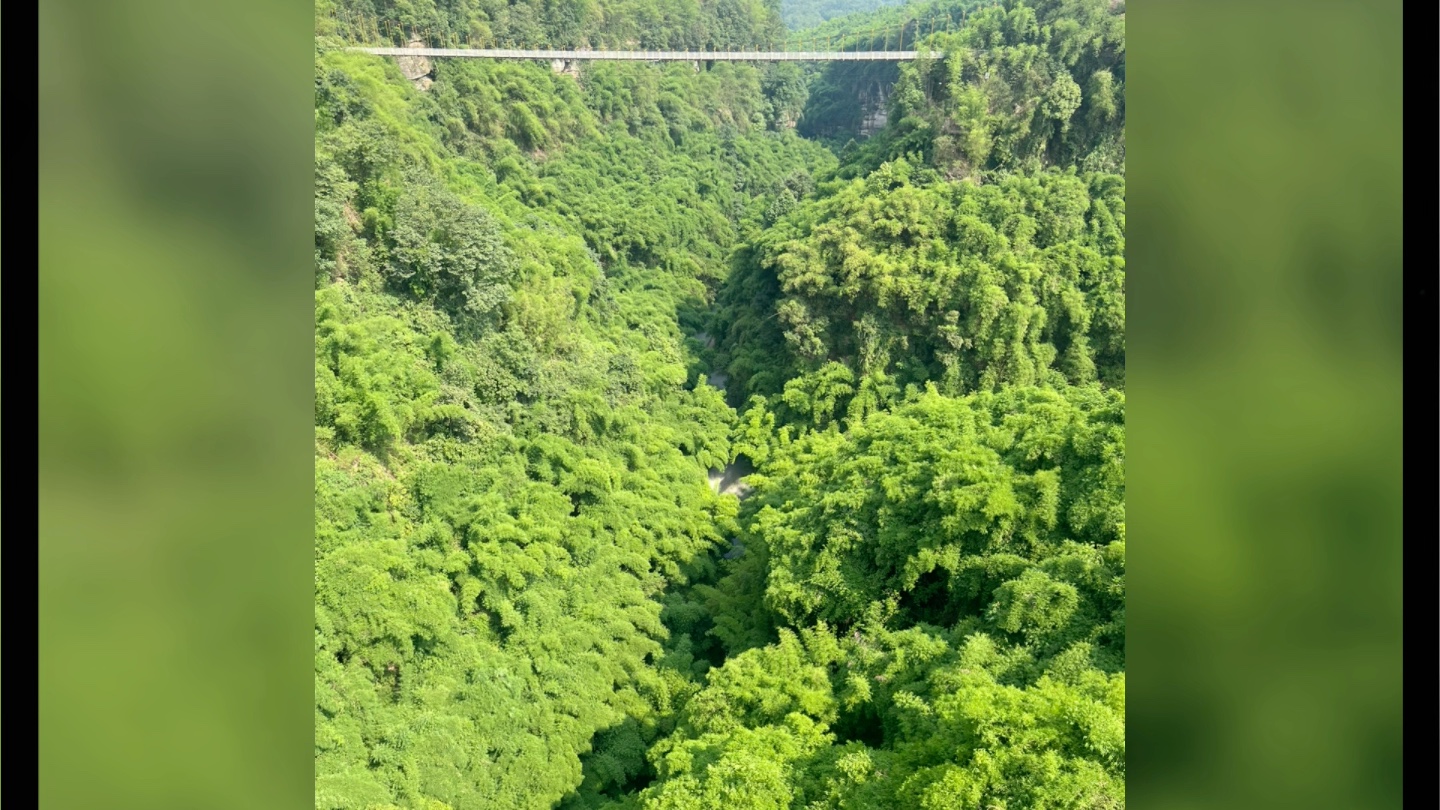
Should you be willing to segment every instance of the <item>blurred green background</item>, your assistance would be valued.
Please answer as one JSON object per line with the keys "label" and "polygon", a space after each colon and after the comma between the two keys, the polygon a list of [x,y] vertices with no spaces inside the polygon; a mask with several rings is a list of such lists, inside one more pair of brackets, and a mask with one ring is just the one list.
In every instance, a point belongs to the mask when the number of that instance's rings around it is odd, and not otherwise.
{"label": "blurred green background", "polygon": [[272,2],[94,4],[61,0],[40,4],[39,559],[39,806],[46,808],[279,808],[313,806],[313,461],[313,226],[313,14],[305,4]]}
{"label": "blurred green background", "polygon": [[[1130,0],[1129,139],[1129,537],[1130,802],[1137,808],[1399,807],[1401,802],[1401,4]],[[104,5],[57,0],[40,5],[40,692],[40,807],[269,808],[312,806],[312,455],[312,11],[306,4],[138,2]]]}
{"label": "blurred green background", "polygon": [[1137,808],[1384,808],[1401,806],[1401,603],[1402,54],[1400,2],[1132,2],[1127,29],[1128,318],[1127,403],[1128,618],[1129,800]]}

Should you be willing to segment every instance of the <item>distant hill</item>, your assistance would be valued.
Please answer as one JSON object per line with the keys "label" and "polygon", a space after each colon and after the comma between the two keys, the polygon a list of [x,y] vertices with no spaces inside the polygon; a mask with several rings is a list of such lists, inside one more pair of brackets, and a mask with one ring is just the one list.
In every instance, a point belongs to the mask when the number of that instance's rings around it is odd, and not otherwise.
{"label": "distant hill", "polygon": [[830,20],[847,15],[871,11],[880,7],[904,5],[905,0],[783,0],[781,7],[781,16],[787,30],[798,31],[814,27]]}

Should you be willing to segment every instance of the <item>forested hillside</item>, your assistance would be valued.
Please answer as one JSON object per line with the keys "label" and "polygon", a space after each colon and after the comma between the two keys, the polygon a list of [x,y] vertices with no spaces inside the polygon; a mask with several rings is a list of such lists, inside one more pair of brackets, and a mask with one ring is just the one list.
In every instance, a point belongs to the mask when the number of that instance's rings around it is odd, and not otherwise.
{"label": "forested hillside", "polygon": [[799,31],[812,28],[832,19],[868,11],[887,5],[902,5],[905,0],[782,0],[782,21],[789,31]]}
{"label": "forested hillside", "polygon": [[[1117,808],[1125,806],[1124,7],[1109,0],[1026,0],[977,11],[969,1],[920,5],[955,22],[924,40],[944,56],[888,68],[888,123],[868,139],[831,121],[839,136],[809,137],[859,86],[834,68],[744,64],[587,63],[576,77],[529,63],[436,59],[430,84],[407,81],[393,60],[346,52],[333,11],[527,45],[751,46],[782,39],[778,4],[756,0],[603,1],[585,4],[348,0],[318,7],[316,30],[316,810],[547,808]],[[711,484],[725,470],[750,474],[738,489]]]}
{"label": "forested hillside", "polygon": [[539,48],[624,47],[651,49],[722,49],[775,42],[784,36],[777,0],[611,0],[599,2],[554,2],[550,0],[319,0],[316,16],[327,17],[333,9],[364,17],[383,26],[388,23],[443,39],[461,36],[477,47],[508,45]]}

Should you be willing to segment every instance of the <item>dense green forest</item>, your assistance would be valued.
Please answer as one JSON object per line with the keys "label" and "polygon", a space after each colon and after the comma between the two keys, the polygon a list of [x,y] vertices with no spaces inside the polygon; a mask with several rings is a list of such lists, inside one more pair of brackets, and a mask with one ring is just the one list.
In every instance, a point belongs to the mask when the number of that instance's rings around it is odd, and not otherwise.
{"label": "dense green forest", "polygon": [[[571,810],[1123,808],[1125,797],[1125,357],[1124,6],[1107,0],[1012,0],[985,10],[966,0],[884,9],[826,23],[858,43],[878,15],[945,14],[954,24],[923,39],[940,54],[881,75],[783,63],[644,64],[592,62],[571,76],[537,63],[436,59],[430,83],[409,82],[394,61],[345,51],[341,18],[362,13],[398,25],[466,32],[470,40],[562,45],[761,46],[785,37],[773,0],[516,0],[343,0],[318,6],[315,68],[316,810],[550,808]],[[867,138],[836,112],[879,83],[888,122]]]}
{"label": "dense green forest", "polygon": [[507,45],[539,48],[624,47],[650,49],[722,49],[774,43],[783,39],[784,30],[776,0],[439,0],[320,0],[316,14],[325,18],[334,10],[371,21],[384,35],[386,23],[440,39],[462,38],[478,47]]}
{"label": "dense green forest", "polygon": [[883,6],[904,4],[904,0],[782,0],[781,8],[782,20],[786,28],[791,31],[799,31],[812,28],[835,18],[870,11]]}

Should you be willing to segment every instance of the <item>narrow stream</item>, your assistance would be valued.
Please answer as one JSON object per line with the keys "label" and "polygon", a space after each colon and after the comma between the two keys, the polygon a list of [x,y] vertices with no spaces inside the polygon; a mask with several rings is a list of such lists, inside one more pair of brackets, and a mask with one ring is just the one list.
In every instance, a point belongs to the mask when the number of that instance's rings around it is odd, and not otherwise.
{"label": "narrow stream", "polygon": [[729,465],[723,470],[711,470],[708,475],[711,488],[717,493],[734,495],[742,500],[750,494],[751,488],[741,480],[755,471],[748,458],[740,456],[735,462]]}
{"label": "narrow stream", "polygon": [[[714,492],[733,495],[742,500],[749,496],[753,490],[742,479],[754,472],[753,466],[748,458],[742,455],[722,470],[709,470],[709,484]],[[724,392],[728,383],[728,375],[716,369],[707,376],[707,385]],[[744,546],[735,538],[731,538],[732,548],[724,555],[724,559],[735,559],[745,552]],[[715,339],[702,331],[694,336],[705,348],[713,348]]]}

